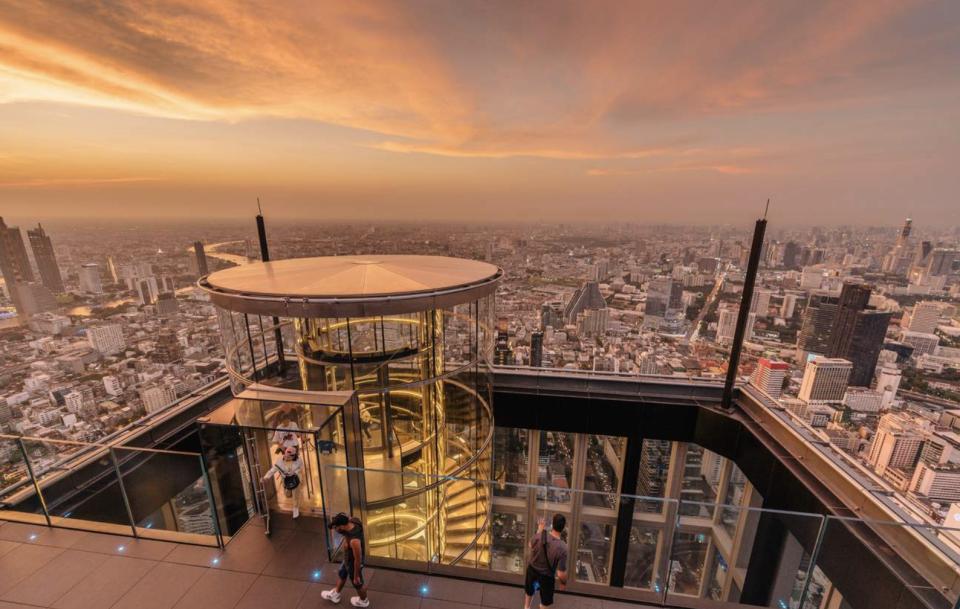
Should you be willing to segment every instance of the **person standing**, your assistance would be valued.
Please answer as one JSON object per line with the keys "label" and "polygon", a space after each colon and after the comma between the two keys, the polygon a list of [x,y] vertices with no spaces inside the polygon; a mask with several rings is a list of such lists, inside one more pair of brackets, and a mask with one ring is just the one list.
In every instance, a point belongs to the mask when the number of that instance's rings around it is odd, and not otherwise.
{"label": "person standing", "polygon": [[293,418],[290,413],[283,413],[280,424],[275,430],[272,440],[278,454],[283,452],[286,448],[293,447],[299,448],[300,444],[299,437],[299,427]]}
{"label": "person standing", "polygon": [[562,541],[561,536],[566,524],[566,518],[561,514],[555,514],[552,521],[552,530],[548,532],[544,518],[539,519],[537,533],[530,541],[530,561],[527,569],[525,583],[525,609],[529,609],[534,595],[539,589],[540,597],[540,606],[545,609],[553,604],[556,578],[560,580],[560,590],[565,590],[567,581],[566,568],[568,553],[566,544]]}
{"label": "person standing", "polygon": [[348,578],[352,581],[353,586],[358,592],[358,596],[351,597],[351,604],[356,607],[368,607],[370,603],[368,599],[362,571],[365,557],[365,543],[363,535],[363,527],[360,519],[348,516],[344,513],[338,513],[331,521],[327,528],[335,530],[345,538],[343,553],[343,561],[338,574],[339,580],[335,589],[321,592],[321,597],[334,603],[339,603],[341,599],[340,593],[345,585]]}
{"label": "person standing", "polygon": [[282,484],[285,495],[293,500],[293,518],[297,519],[299,515],[299,508],[301,493],[301,473],[303,469],[303,464],[299,456],[298,448],[294,446],[285,447],[283,454],[266,473],[263,478],[264,483],[269,482],[278,472],[282,477]]}

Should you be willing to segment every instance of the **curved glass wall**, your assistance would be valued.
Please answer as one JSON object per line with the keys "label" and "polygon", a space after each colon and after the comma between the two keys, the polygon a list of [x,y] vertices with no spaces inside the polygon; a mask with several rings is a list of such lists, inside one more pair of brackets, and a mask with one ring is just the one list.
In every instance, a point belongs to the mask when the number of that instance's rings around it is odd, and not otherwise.
{"label": "curved glass wall", "polygon": [[489,564],[490,486],[437,479],[437,475],[480,480],[489,480],[493,429],[491,360],[494,343],[494,294],[451,307],[403,314],[353,318],[276,318],[218,309],[228,368],[235,394],[257,384],[310,392],[356,390],[360,408],[358,436],[362,451],[365,483],[363,495],[372,556],[479,566]]}

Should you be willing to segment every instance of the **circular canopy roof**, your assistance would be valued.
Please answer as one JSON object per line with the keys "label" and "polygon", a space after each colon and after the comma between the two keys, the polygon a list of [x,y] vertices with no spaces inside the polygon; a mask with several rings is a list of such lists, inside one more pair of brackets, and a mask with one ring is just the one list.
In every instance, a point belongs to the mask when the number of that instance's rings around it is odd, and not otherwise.
{"label": "circular canopy roof", "polygon": [[208,275],[200,281],[200,286],[210,293],[214,303],[227,309],[255,314],[291,317],[351,317],[420,311],[446,307],[472,301],[495,290],[503,271],[494,265],[470,260],[444,257],[408,255],[387,255],[383,256],[348,256],[290,259],[235,267]]}

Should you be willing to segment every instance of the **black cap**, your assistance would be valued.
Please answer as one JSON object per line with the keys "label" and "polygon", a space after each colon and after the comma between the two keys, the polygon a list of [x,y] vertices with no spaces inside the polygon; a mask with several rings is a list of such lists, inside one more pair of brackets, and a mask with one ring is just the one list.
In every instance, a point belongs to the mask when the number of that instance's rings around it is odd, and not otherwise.
{"label": "black cap", "polygon": [[327,528],[332,529],[338,526],[346,526],[349,522],[349,518],[346,514],[341,512],[333,517]]}

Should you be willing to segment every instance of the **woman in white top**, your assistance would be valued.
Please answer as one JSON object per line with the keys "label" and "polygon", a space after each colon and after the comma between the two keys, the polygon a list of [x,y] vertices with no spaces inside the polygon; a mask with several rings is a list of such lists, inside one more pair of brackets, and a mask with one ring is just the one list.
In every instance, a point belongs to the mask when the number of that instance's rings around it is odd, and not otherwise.
{"label": "woman in white top", "polygon": [[290,415],[285,414],[281,420],[280,424],[276,429],[273,438],[273,442],[277,448],[276,452],[279,453],[289,447],[299,448],[299,434],[295,432],[300,431],[297,424]]}
{"label": "woman in white top", "polygon": [[[284,489],[285,495],[293,499],[293,518],[299,518],[299,507],[301,492],[301,481],[303,466],[302,460],[299,457],[299,451],[295,446],[285,447],[283,456],[277,460],[271,469],[269,469],[263,478],[264,483],[268,482],[273,476],[279,473],[282,477],[281,483]],[[292,488],[288,488],[287,479],[293,476],[297,476],[296,485]]]}

